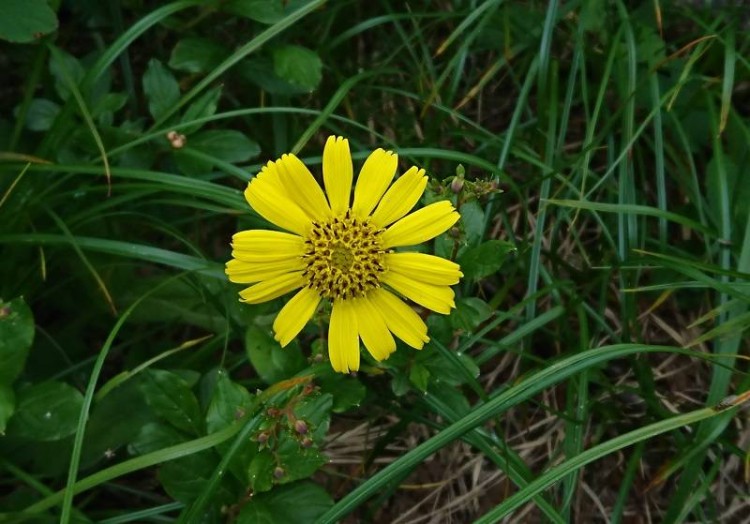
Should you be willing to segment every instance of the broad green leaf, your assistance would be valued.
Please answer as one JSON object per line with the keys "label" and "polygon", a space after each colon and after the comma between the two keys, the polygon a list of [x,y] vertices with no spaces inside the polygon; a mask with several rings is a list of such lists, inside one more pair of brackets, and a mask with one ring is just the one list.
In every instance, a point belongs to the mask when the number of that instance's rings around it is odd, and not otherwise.
{"label": "broad green leaf", "polygon": [[4,435],[7,423],[14,411],[15,405],[15,395],[13,389],[8,385],[0,384],[0,436]]}
{"label": "broad green leaf", "polygon": [[333,505],[332,497],[320,486],[310,481],[302,481],[279,486],[267,493],[256,493],[242,509],[237,520],[237,524],[304,524],[313,523]]}
{"label": "broad green leaf", "polygon": [[276,0],[231,0],[223,3],[221,9],[226,12],[239,16],[248,18],[264,24],[273,24],[281,20],[285,15],[284,2]]}
{"label": "broad green leaf", "polygon": [[307,93],[308,89],[289,82],[281,78],[275,73],[273,60],[269,57],[263,56],[254,56],[254,57],[244,60],[237,66],[236,71],[241,79],[257,86],[261,89],[269,93],[289,96]]}
{"label": "broad green leaf", "polygon": [[17,378],[24,368],[27,357],[34,338],[34,321],[31,310],[26,304],[22,297],[6,302],[0,301],[0,385],[10,385]]}
{"label": "broad green leaf", "polygon": [[148,369],[143,374],[143,379],[140,386],[147,402],[157,415],[179,429],[194,434],[201,434],[201,415],[198,401],[185,380],[177,374],[168,371],[155,369]]}
{"label": "broad green leaf", "polygon": [[49,129],[60,110],[60,106],[54,102],[47,99],[40,98],[36,98],[31,101],[26,114],[25,124],[28,129],[32,131],[45,131]]}
{"label": "broad green leaf", "polygon": [[294,45],[285,45],[274,50],[273,55],[274,71],[280,78],[305,90],[311,93],[319,84],[322,77],[322,63],[317,53],[307,48]]}
{"label": "broad green leaf", "polygon": [[60,440],[74,433],[76,429],[83,400],[83,396],[78,390],[63,382],[49,381],[20,390],[18,394],[16,411],[8,424],[8,434],[33,440],[44,441]]}
{"label": "broad green leaf", "polygon": [[137,435],[128,447],[129,454],[143,455],[176,445],[186,441],[188,437],[170,425],[158,422],[149,422],[140,427]]}
{"label": "broad green leaf", "polygon": [[515,249],[512,243],[499,240],[490,240],[472,248],[468,249],[459,257],[458,261],[465,278],[476,281],[491,275],[498,271],[503,265],[508,254]]}
{"label": "broad green leaf", "polygon": [[77,58],[63,50],[58,48],[56,52],[51,55],[49,63],[49,68],[50,72],[54,78],[55,89],[61,99],[66,100],[70,95],[69,80],[78,85],[84,76],[85,72],[83,67]]}
{"label": "broad green leaf", "polygon": [[352,408],[360,405],[366,394],[367,390],[358,378],[350,375],[338,373],[329,368],[316,376],[316,384],[318,384],[322,392],[331,394],[333,401],[332,412],[344,412]]}
{"label": "broad green leaf", "polygon": [[[215,114],[223,87],[219,86],[209,90],[189,105],[186,110],[181,119],[181,123],[188,123],[194,120],[211,116]],[[205,124],[195,124],[181,128],[180,132],[185,135],[189,135],[201,128]]]}
{"label": "broad green leaf", "polygon": [[270,449],[266,448],[261,450],[255,455],[250,463],[248,470],[248,478],[250,485],[254,492],[258,493],[268,491],[273,487],[274,471],[278,465],[276,458]]}
{"label": "broad green leaf", "polygon": [[304,397],[296,403],[294,411],[296,418],[303,420],[307,424],[309,429],[308,434],[314,440],[321,443],[327,434],[330,421],[330,415],[333,403],[332,396],[328,394],[317,395]]}
{"label": "broad green leaf", "polygon": [[3,0],[0,3],[0,38],[14,43],[24,43],[33,42],[56,30],[58,26],[58,20],[55,13],[50,7],[46,0]]}
{"label": "broad green leaf", "polygon": [[260,146],[254,141],[249,139],[244,133],[234,130],[210,130],[198,133],[188,141],[188,146],[208,154],[221,160],[234,163],[239,162],[244,162],[260,155]]}
{"label": "broad green leaf", "polygon": [[276,480],[280,483],[286,483],[307,478],[328,462],[328,458],[324,455],[315,447],[303,447],[301,438],[296,438],[287,432],[283,432],[279,438],[279,442],[276,451],[280,465],[283,470],[283,475]]}
{"label": "broad green leaf", "polygon": [[[186,504],[195,500],[203,490],[207,481],[211,476],[218,462],[218,456],[210,450],[200,452],[166,463],[159,469],[158,477],[166,492],[175,499]],[[228,501],[228,493],[219,491],[216,495]]]}
{"label": "broad green leaf", "polygon": [[430,373],[428,369],[424,366],[420,364],[415,362],[411,367],[409,374],[409,380],[419,391],[424,392],[426,391],[428,386],[430,377]]}
{"label": "broad green leaf", "polygon": [[475,297],[463,297],[456,300],[456,308],[450,315],[450,322],[454,329],[460,329],[467,332],[471,332],[492,315],[492,309],[486,302],[479,298]]}
{"label": "broad green leaf", "polygon": [[266,331],[254,325],[250,325],[246,331],[245,340],[245,348],[249,359],[261,378],[267,383],[271,384],[290,377],[303,369],[306,363],[298,345],[294,342],[282,348],[276,340]]}
{"label": "broad green leaf", "polygon": [[148,101],[149,112],[156,121],[173,106],[176,104],[180,97],[180,93],[179,84],[172,74],[159,60],[151,59],[142,80],[144,92]]}
{"label": "broad green leaf", "polygon": [[472,247],[480,243],[484,233],[485,223],[485,215],[484,211],[477,201],[473,200],[462,205],[460,209],[461,220],[460,223],[463,228],[466,243]]}
{"label": "broad green leaf", "polygon": [[218,372],[218,378],[214,388],[213,393],[208,409],[206,417],[206,427],[208,433],[212,433],[226,427],[244,415],[246,410],[251,402],[252,397],[246,388],[232,381],[228,376],[226,371],[222,370]]}
{"label": "broad green leaf", "polygon": [[200,73],[208,71],[220,64],[221,62],[229,53],[227,49],[213,40],[208,38],[196,37],[190,37],[179,40],[172,51],[168,64],[171,68],[190,73]]}

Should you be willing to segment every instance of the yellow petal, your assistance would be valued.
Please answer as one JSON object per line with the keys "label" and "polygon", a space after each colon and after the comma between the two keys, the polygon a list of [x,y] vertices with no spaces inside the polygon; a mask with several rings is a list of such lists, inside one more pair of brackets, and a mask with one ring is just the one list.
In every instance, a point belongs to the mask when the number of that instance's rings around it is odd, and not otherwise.
{"label": "yellow petal", "polygon": [[305,282],[301,272],[283,274],[261,282],[241,291],[240,296],[243,301],[248,303],[255,304],[271,300],[303,286]]}
{"label": "yellow petal", "polygon": [[427,308],[442,314],[449,314],[451,309],[455,307],[453,290],[449,287],[445,286],[438,286],[424,283],[391,271],[384,274],[381,278],[381,282],[383,282],[398,292],[415,302]]}
{"label": "yellow petal", "polygon": [[293,338],[297,336],[315,312],[321,299],[320,295],[314,290],[308,287],[303,287],[280,311],[273,324],[273,328],[275,335],[275,339],[279,342],[282,347],[286,346]]}
{"label": "yellow petal", "polygon": [[227,262],[225,272],[231,282],[240,283],[253,283],[271,279],[280,275],[294,271],[300,271],[304,269],[306,265],[305,261],[300,257],[296,257],[279,260],[275,260],[267,262],[260,262],[256,263],[243,260],[233,259]]}
{"label": "yellow petal", "polygon": [[413,245],[427,241],[444,232],[456,223],[460,216],[449,201],[441,201],[429,205],[410,214],[389,227],[381,236],[381,243],[384,248]]}
{"label": "yellow petal", "polygon": [[386,266],[389,270],[422,282],[433,285],[446,286],[457,284],[459,280],[463,275],[458,264],[440,257],[421,253],[387,253],[385,257]]}
{"label": "yellow petal", "polygon": [[400,339],[410,346],[416,349],[422,349],[425,343],[429,341],[427,334],[427,327],[416,312],[401,300],[385,289],[379,288],[372,291],[367,295],[372,304],[379,310],[389,330]]}
{"label": "yellow petal", "polygon": [[354,308],[357,318],[357,323],[359,334],[365,346],[369,352],[378,362],[386,359],[396,350],[396,344],[382,316],[376,307],[375,307],[366,296],[353,301]]}
{"label": "yellow petal", "polygon": [[329,328],[329,357],[334,371],[345,373],[358,370],[360,358],[357,317],[351,300],[336,300],[333,305]]}
{"label": "yellow petal", "polygon": [[291,199],[313,220],[321,220],[331,217],[331,211],[322,189],[306,166],[294,154],[287,154],[275,162],[275,167],[283,183],[284,188]]}
{"label": "yellow petal", "polygon": [[297,254],[300,250],[304,251],[304,240],[301,236],[277,231],[265,230],[245,230],[234,234],[232,238],[232,247],[237,251],[257,253],[267,253],[272,252],[282,254]]}
{"label": "yellow petal", "polygon": [[400,177],[396,181],[388,190],[385,194],[372,215],[371,220],[377,227],[384,227],[396,221],[408,213],[419,200],[425,189],[427,182],[427,178],[424,174],[424,170],[412,167]]}
{"label": "yellow petal", "polygon": [[354,201],[352,210],[361,217],[368,216],[382,197],[392,180],[398,163],[398,156],[390,151],[385,151],[381,149],[377,149],[368,157],[359,173],[354,193]]}
{"label": "yellow petal", "polygon": [[246,199],[252,208],[261,216],[273,224],[283,229],[305,236],[312,224],[308,216],[303,212],[301,208],[288,197],[275,170],[270,167],[274,164],[270,162],[249,184],[244,194]]}
{"label": "yellow petal", "polygon": [[330,136],[325,145],[323,155],[323,173],[324,183],[332,211],[335,216],[342,215],[349,207],[351,190],[353,178],[353,169],[348,140],[341,137]]}

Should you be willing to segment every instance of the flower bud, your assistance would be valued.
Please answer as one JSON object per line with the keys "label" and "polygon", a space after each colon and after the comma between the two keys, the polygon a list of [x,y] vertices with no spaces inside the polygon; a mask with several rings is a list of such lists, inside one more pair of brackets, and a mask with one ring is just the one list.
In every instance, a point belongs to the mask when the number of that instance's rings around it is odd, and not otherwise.
{"label": "flower bud", "polygon": [[280,479],[285,476],[285,471],[282,467],[278,466],[274,469],[274,470],[273,474],[276,479]]}
{"label": "flower bud", "polygon": [[294,428],[296,432],[302,435],[305,435],[308,431],[308,427],[304,420],[300,419],[296,420],[294,424]]}

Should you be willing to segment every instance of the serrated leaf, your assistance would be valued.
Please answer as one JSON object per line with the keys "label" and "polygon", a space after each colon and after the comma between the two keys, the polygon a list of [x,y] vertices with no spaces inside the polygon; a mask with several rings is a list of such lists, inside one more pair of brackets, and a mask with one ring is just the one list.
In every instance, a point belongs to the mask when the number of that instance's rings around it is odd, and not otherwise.
{"label": "serrated leaf", "polygon": [[228,54],[228,50],[223,46],[211,39],[199,37],[190,37],[179,40],[172,51],[168,64],[171,68],[190,73],[201,73],[211,70],[221,62]]}
{"label": "serrated leaf", "polygon": [[45,35],[57,30],[58,24],[57,16],[45,0],[1,0],[0,5],[0,39],[15,43],[24,43],[33,42]]}
{"label": "serrated leaf", "polygon": [[331,497],[321,486],[309,481],[302,481],[279,486],[267,493],[255,494],[251,500],[243,507],[237,519],[237,524],[273,524],[306,523],[316,522],[334,503]]}
{"label": "serrated leaf", "polygon": [[83,399],[83,395],[76,389],[66,383],[55,381],[49,381],[23,389],[18,394],[16,411],[8,424],[8,434],[33,440],[44,441],[60,440],[74,433],[77,426]]}
{"label": "serrated leaf", "polygon": [[324,394],[320,395],[303,397],[295,406],[294,413],[297,418],[305,421],[309,427],[309,431],[308,435],[316,442],[322,442],[328,431],[330,420],[330,415],[333,404],[333,399],[331,394]]}
{"label": "serrated leaf", "polygon": [[305,367],[305,360],[298,345],[293,342],[283,348],[278,343],[267,331],[252,325],[247,328],[245,339],[245,348],[249,359],[261,378],[267,383],[271,384],[290,377]]}
{"label": "serrated leaf", "polygon": [[498,271],[504,263],[509,253],[515,250],[514,245],[509,242],[498,240],[490,240],[472,248],[468,249],[459,257],[458,261],[464,274],[465,278],[476,281],[491,275]]}
{"label": "serrated leaf", "polygon": [[310,477],[317,470],[328,462],[328,458],[317,449],[313,447],[306,448],[301,445],[300,441],[289,434],[285,432],[280,436],[278,447],[276,451],[279,460],[279,464],[284,471],[284,475],[278,479],[279,483],[286,483]]}
{"label": "serrated leaf", "polygon": [[311,93],[320,83],[322,76],[322,63],[317,53],[307,48],[294,45],[285,45],[274,49],[273,54],[274,71],[277,76],[286,81],[302,88]]}
{"label": "serrated leaf", "polygon": [[194,434],[201,434],[200,409],[197,399],[183,378],[174,373],[165,370],[149,369],[143,373],[143,378],[140,384],[141,389],[148,404],[157,415],[179,429]]}
{"label": "serrated leaf", "polygon": [[0,385],[10,385],[23,370],[35,333],[33,316],[31,311],[23,299],[19,297],[8,302],[0,302]]}
{"label": "serrated leaf", "polygon": [[359,406],[364,398],[367,391],[365,387],[356,376],[352,376],[335,372],[329,367],[327,370],[316,376],[316,382],[322,391],[331,395],[333,400],[332,411],[340,413]]}
{"label": "serrated leaf", "polygon": [[144,92],[148,101],[149,112],[156,121],[163,115],[179,100],[180,94],[179,84],[172,74],[159,60],[151,59],[145,72],[142,81]]}
{"label": "serrated leaf", "polygon": [[481,240],[484,233],[485,221],[485,215],[484,211],[477,201],[469,201],[460,207],[461,220],[466,242],[471,247],[476,246]]}

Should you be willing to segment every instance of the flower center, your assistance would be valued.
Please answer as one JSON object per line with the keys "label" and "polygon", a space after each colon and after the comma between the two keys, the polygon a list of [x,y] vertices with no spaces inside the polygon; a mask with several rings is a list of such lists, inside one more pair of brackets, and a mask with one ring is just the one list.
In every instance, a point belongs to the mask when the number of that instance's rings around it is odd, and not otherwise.
{"label": "flower center", "polygon": [[384,258],[385,250],[381,249],[379,238],[382,231],[377,229],[367,220],[362,220],[351,216],[348,210],[346,215],[321,223],[314,222],[313,227],[306,241],[306,251],[304,255],[307,265],[303,273],[309,287],[316,290],[321,296],[331,299],[349,299],[363,296],[369,291],[380,286],[380,275],[384,270]]}

